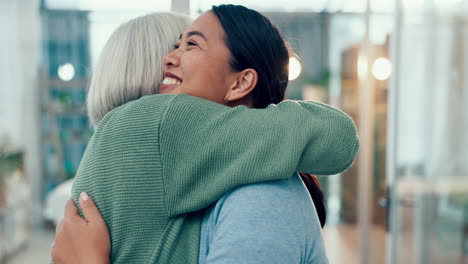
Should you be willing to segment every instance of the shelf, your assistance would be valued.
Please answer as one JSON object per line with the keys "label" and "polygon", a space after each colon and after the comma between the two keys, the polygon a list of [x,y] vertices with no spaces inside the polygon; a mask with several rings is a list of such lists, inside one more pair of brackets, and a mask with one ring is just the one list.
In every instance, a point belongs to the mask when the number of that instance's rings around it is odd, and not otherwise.
{"label": "shelf", "polygon": [[81,115],[86,116],[87,114],[85,105],[77,105],[65,108],[65,107],[50,104],[41,108],[45,111],[44,112],[57,114],[64,115]]}
{"label": "shelf", "polygon": [[58,79],[45,79],[43,84],[48,87],[45,88],[50,89],[57,88],[67,90],[83,90],[83,89],[88,87],[90,83],[88,82],[91,82],[87,79],[83,80],[75,80],[65,81]]}

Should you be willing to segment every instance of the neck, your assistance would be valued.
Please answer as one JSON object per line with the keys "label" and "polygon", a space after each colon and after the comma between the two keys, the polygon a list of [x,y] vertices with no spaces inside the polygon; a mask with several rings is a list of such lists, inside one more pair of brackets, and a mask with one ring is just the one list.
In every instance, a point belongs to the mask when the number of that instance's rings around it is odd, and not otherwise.
{"label": "neck", "polygon": [[250,108],[254,108],[254,104],[252,99],[249,97],[245,98],[243,98],[238,100],[229,102],[227,105],[227,106],[232,107],[241,106],[239,105],[244,105]]}

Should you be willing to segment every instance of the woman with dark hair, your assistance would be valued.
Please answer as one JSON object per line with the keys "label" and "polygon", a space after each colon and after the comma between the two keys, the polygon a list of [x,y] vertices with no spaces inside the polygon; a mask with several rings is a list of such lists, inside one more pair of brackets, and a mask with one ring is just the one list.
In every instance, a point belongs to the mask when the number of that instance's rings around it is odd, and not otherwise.
{"label": "woman with dark hair", "polygon": [[[302,172],[301,176],[315,204],[310,204],[307,192],[298,176],[294,175],[288,179],[240,187],[226,194],[205,212],[201,235],[201,249],[198,263],[326,263],[326,256],[319,226],[325,225],[326,217],[323,195],[317,177]],[[261,108],[283,101],[288,81],[288,62],[291,55],[286,42],[277,29],[268,19],[259,13],[241,6],[224,5],[212,7],[212,12],[207,13],[186,30],[201,32],[219,23],[224,34],[224,41],[220,41],[220,45],[225,44],[229,50],[228,61],[230,70],[240,73],[244,71],[247,77],[251,70],[257,81],[242,93],[224,98],[224,103],[231,106],[244,105],[254,108]],[[205,61],[207,65],[201,69],[208,69],[210,61],[202,56],[209,51],[194,55],[198,51],[185,48],[183,43],[188,40],[182,38],[177,49],[165,58],[166,74],[178,76],[186,83],[187,90],[181,85],[172,88],[172,92],[190,94],[190,88],[197,86],[188,84],[183,71],[193,62],[184,57],[196,57],[198,61]],[[207,97],[207,99],[221,101],[222,97]],[[208,43],[211,39],[208,34],[213,32],[208,31],[205,35]],[[162,92],[171,92],[169,88],[163,86]],[[187,44],[203,46],[203,39],[199,43]],[[316,221],[318,213],[320,224]],[[213,45],[205,47],[215,49]]]}
{"label": "woman with dark hair", "polygon": [[[85,220],[79,217],[73,202],[68,203],[64,222],[58,226],[56,245],[53,250],[54,261],[66,263],[74,256],[85,258],[85,263],[113,262],[120,263],[187,263],[206,262],[237,263],[270,261],[265,258],[265,251],[253,254],[255,247],[268,246],[270,251],[276,251],[276,244],[289,243],[291,238],[270,236],[278,233],[287,236],[289,231],[302,236],[292,245],[280,246],[273,256],[287,252],[277,262],[292,263],[325,262],[319,224],[306,190],[295,171],[319,174],[334,174],[344,170],[350,166],[357,152],[358,144],[354,123],[343,113],[325,105],[309,102],[282,102],[287,82],[289,53],[284,41],[274,26],[262,15],[245,7],[228,5],[216,7],[201,16],[184,32],[174,51],[165,58],[164,79],[159,91],[167,95],[154,95],[131,102],[108,113],[100,123],[83,159],[73,187],[73,197],[79,201]],[[248,243],[243,237],[254,238],[251,227],[271,227],[270,223],[276,223],[280,230],[260,230],[261,243],[270,240],[273,244]],[[102,214],[103,220],[87,195],[77,196],[84,191],[89,192]],[[232,252],[243,247],[246,256],[234,256]],[[106,224],[109,229],[112,243],[111,252],[106,234]],[[228,224],[242,222],[246,224],[238,230]],[[236,189],[239,185],[270,181],[274,182],[247,186]],[[202,217],[200,211],[219,199]],[[310,223],[304,223],[301,213],[306,210]],[[250,204],[257,204],[258,211],[249,211]],[[276,219],[269,219],[268,212],[276,212]],[[311,184],[312,194],[319,190],[317,185]],[[284,200],[289,203],[281,203],[278,212],[275,207]],[[322,246],[317,252],[313,249],[317,244]],[[294,218],[285,218],[290,211]],[[280,251],[289,247],[294,251]],[[265,203],[264,194],[270,194]],[[250,197],[244,205],[244,197]],[[239,213],[229,211],[238,208]],[[234,244],[240,241],[247,245]]]}
{"label": "woman with dark hair", "polygon": [[[225,41],[231,53],[230,64],[233,70],[240,71],[249,68],[255,69],[258,75],[258,81],[251,95],[254,108],[263,108],[271,104],[276,104],[284,100],[285,92],[288,84],[289,66],[289,58],[293,55],[284,39],[276,27],[265,17],[256,11],[240,6],[223,5],[219,6],[213,6],[212,10],[220,22],[226,35]],[[325,224],[326,220],[326,214],[323,193],[317,177],[306,173],[300,173],[300,175],[306,185],[315,204],[322,228]],[[256,39],[258,34],[264,36],[262,43]],[[236,19],[242,11],[242,19]]]}

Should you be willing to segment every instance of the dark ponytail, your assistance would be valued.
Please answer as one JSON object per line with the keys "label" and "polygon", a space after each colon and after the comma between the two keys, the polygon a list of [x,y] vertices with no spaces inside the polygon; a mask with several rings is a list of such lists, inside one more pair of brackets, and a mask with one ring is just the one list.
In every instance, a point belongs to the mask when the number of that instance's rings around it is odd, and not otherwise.
{"label": "dark ponytail", "polygon": [[326,222],[326,211],[324,194],[322,190],[321,185],[317,176],[315,175],[304,173],[300,173],[301,178],[305,184],[308,190],[316,209],[319,219],[322,228],[323,228]]}
{"label": "dark ponytail", "polygon": [[[231,68],[236,71],[240,71],[250,68],[254,69],[258,75],[258,82],[251,94],[255,108],[264,108],[270,104],[276,104],[284,100],[286,87],[288,82],[290,50],[287,43],[281,35],[276,26],[272,24],[270,20],[258,12],[239,5],[221,5],[212,7],[212,11],[217,17],[225,32],[225,42],[231,54],[230,63]],[[307,188],[312,198],[322,227],[324,226],[326,219],[326,213],[323,193],[317,177],[309,174],[301,173],[301,177]]]}

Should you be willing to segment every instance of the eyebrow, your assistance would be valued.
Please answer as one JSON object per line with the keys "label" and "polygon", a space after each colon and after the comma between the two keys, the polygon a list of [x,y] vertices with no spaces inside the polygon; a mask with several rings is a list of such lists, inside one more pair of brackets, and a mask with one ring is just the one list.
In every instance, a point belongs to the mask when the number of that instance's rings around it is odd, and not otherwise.
{"label": "eyebrow", "polygon": [[[193,36],[197,35],[195,36],[201,36],[199,37],[203,38],[206,42],[207,40],[206,36],[201,32],[199,31],[191,31],[186,34],[187,36],[188,37]],[[180,38],[182,37],[182,33],[180,37]]]}

